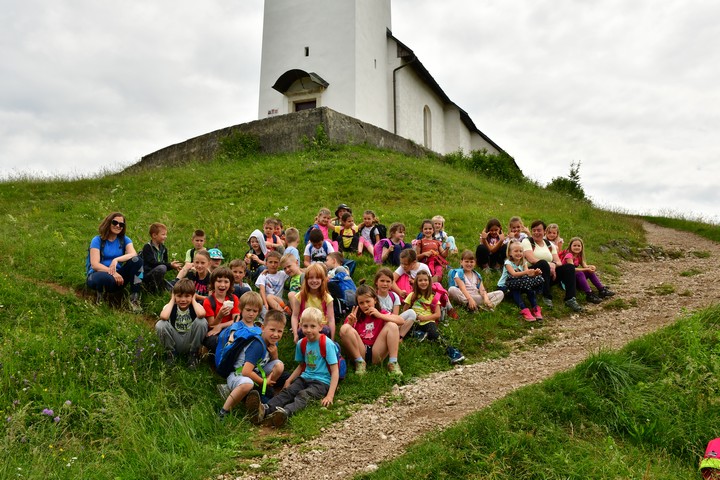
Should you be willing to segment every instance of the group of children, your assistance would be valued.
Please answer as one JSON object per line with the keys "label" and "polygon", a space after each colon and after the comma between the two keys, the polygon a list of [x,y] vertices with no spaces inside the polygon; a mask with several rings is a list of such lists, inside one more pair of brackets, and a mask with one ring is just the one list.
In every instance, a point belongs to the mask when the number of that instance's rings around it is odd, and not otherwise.
{"label": "group of children", "polygon": [[[474,310],[493,310],[509,294],[527,321],[543,319],[535,294],[541,289],[542,271],[527,266],[521,242],[529,235],[518,216],[511,219],[506,237],[498,220],[492,218],[483,230],[475,253],[465,249],[460,255],[460,268],[449,269],[447,256],[458,251],[454,239],[444,231],[444,219],[439,216],[423,221],[418,238],[405,243],[405,225],[394,222],[387,231],[371,210],[364,211],[362,224],[356,225],[350,207],[341,203],[332,221],[329,209],[321,209],[305,236],[307,242],[301,258],[299,247],[300,233],[295,227],[284,230],[280,221],[271,217],[248,237],[246,256],[224,263],[223,253],[216,248],[205,250],[205,232],[196,229],[184,263],[168,261],[164,243],[168,230],[159,223],[150,227],[151,240],[143,249],[145,281],[151,289],[172,288],[171,300],[163,309],[155,328],[171,364],[178,355],[187,355],[191,369],[199,363],[199,351],[203,345],[218,366],[227,360],[224,351],[237,346],[226,382],[217,387],[225,401],[220,411],[221,418],[243,401],[253,423],[280,426],[312,399],[320,399],[323,405],[331,405],[344,367],[340,345],[359,376],[365,374],[368,364],[381,364],[386,358],[389,375],[402,376],[398,358],[399,345],[405,338],[433,341],[442,345],[452,364],[461,363],[466,357],[443,337],[438,325],[458,316],[452,304]],[[561,254],[562,262],[575,264],[579,287],[586,292],[587,278],[599,290],[597,297],[613,295],[598,279],[595,267],[585,263],[583,241],[574,237]],[[342,253],[360,255],[371,253],[376,263],[395,267],[380,266],[371,284],[355,285],[351,275],[355,264]],[[278,355],[277,345],[289,320],[298,367],[288,376]],[[486,291],[480,270],[487,272],[494,268],[502,271],[497,291]],[[563,248],[557,225],[548,226],[546,239],[555,248]],[[167,283],[164,276],[169,269],[177,270],[176,279]],[[531,308],[524,305],[521,294],[526,293]],[[446,277],[448,289],[441,284]]]}

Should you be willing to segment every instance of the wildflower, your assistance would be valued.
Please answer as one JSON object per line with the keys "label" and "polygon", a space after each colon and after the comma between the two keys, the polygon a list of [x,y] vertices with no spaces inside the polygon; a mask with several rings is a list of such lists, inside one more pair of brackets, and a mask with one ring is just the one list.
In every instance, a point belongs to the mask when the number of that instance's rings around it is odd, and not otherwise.
{"label": "wildflower", "polygon": [[45,408],[47,409],[43,409],[42,413],[49,416],[53,416],[54,414],[53,410],[49,409]]}
{"label": "wildflower", "polygon": [[67,406],[73,405],[71,404],[73,403],[69,400],[67,400],[63,403]]}
{"label": "wildflower", "polygon": [[56,423],[60,422],[60,418],[61,417],[57,416],[53,418],[53,421]]}
{"label": "wildflower", "polygon": [[20,402],[19,401],[18,399],[17,399],[13,401],[13,406],[18,406]]}
{"label": "wildflower", "polygon": [[12,420],[12,418],[13,417],[10,416],[6,417],[6,421],[9,422],[13,421]]}

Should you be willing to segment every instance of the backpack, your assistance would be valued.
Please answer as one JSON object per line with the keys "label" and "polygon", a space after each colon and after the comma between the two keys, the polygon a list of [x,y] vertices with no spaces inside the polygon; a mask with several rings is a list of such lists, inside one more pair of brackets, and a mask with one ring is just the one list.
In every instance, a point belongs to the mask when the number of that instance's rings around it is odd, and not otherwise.
{"label": "backpack", "polygon": [[[531,246],[533,251],[535,250],[536,244],[533,238],[531,237],[527,237]],[[551,251],[551,243],[548,239],[544,239],[546,245]]]}
{"label": "backpack", "polygon": [[241,351],[251,342],[256,339],[260,340],[265,348],[265,344],[261,336],[261,328],[256,326],[249,327],[240,321],[234,323],[220,332],[215,355],[216,372],[225,379],[231,373],[235,371],[235,363]]}
{"label": "backpack", "polygon": [[[373,250],[373,254],[374,260],[376,264],[382,264],[382,254],[383,248],[389,247],[392,243],[390,239],[384,238],[374,244]],[[411,248],[411,245],[401,241],[399,250],[395,250],[390,254],[386,260],[391,264],[395,265],[392,260],[391,255],[393,256],[397,255],[399,259],[399,252],[404,249]]]}
{"label": "backpack", "polygon": [[[342,356],[338,344],[333,341],[323,334],[320,334],[319,339],[319,345],[320,353],[323,359],[326,359],[327,349],[326,351],[327,342],[330,342],[335,350],[338,361],[339,380],[343,380],[347,373],[347,364],[345,360]],[[308,339],[305,337],[300,340],[300,347],[303,357],[305,357],[307,347]],[[303,362],[302,372],[305,368],[305,364]],[[328,370],[329,372],[329,365]]]}
{"label": "backpack", "polygon": [[343,262],[343,267],[347,268],[351,277],[354,273],[356,268],[356,264],[355,260],[349,259],[344,259]]}
{"label": "backpack", "polygon": [[[313,254],[312,253],[312,249],[311,252],[311,261],[314,262],[318,262],[322,261],[323,263],[327,258],[328,253],[329,255],[328,243],[330,243],[326,240],[323,240],[321,248],[324,253],[324,257],[319,257],[317,253]],[[311,246],[311,249],[315,248]]]}
{"label": "backpack", "polygon": [[[87,250],[86,265],[86,274],[89,275],[91,270],[90,253],[90,245]],[[100,239],[100,249],[99,247],[100,255],[100,262],[102,262],[104,258],[104,251],[106,240],[101,238]],[[119,246],[121,251],[124,252],[125,250],[125,236],[123,235],[122,237],[118,236],[119,240]]]}
{"label": "backpack", "polygon": [[[453,287],[457,287],[455,279],[457,278],[463,281],[465,280],[465,276],[463,268],[457,268],[455,269],[451,269],[448,273],[448,288]],[[472,271],[478,276],[478,282],[482,282],[482,276],[475,270]],[[479,284],[478,287],[479,289]]]}
{"label": "backpack", "polygon": [[338,271],[329,281],[337,284],[343,294],[348,290],[352,291],[356,291],[356,286],[351,277],[343,271]]}
{"label": "backpack", "polygon": [[370,233],[371,239],[375,238],[375,235],[379,235],[380,239],[380,240],[388,238],[387,237],[387,228],[385,225],[377,223],[373,228]]}
{"label": "backpack", "polygon": [[311,224],[313,225],[309,226],[304,235],[304,241],[306,245],[309,241],[310,232],[314,229],[320,229],[318,224]]}

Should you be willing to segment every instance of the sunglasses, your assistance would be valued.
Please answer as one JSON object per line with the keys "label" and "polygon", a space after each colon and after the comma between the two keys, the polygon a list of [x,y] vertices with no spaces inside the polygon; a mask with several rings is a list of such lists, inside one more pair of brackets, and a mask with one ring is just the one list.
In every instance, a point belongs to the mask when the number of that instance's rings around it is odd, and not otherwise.
{"label": "sunglasses", "polygon": [[124,222],[120,222],[115,220],[112,220],[111,223],[113,226],[117,226],[121,228],[123,228],[125,227],[125,223]]}

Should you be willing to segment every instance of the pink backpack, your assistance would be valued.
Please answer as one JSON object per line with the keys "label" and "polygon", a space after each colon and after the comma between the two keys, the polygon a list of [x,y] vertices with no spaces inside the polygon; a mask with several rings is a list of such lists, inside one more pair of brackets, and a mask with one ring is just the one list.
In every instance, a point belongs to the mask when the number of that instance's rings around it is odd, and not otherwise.
{"label": "pink backpack", "polygon": [[374,245],[373,250],[374,261],[377,265],[382,264],[382,254],[383,248],[391,246],[390,240],[386,238],[380,240]]}

